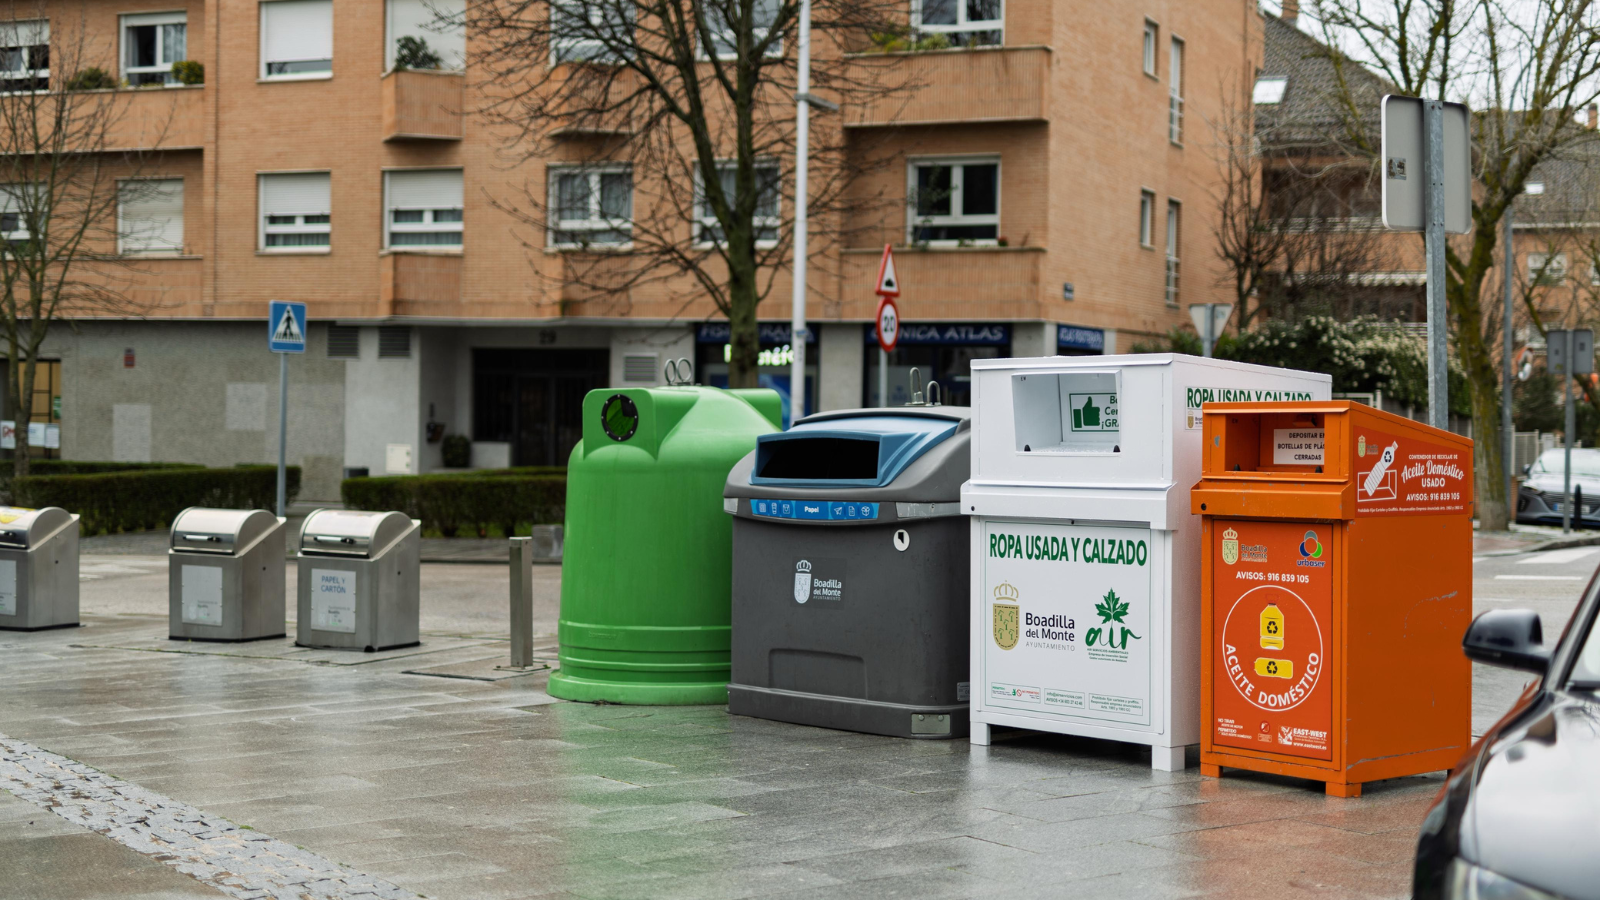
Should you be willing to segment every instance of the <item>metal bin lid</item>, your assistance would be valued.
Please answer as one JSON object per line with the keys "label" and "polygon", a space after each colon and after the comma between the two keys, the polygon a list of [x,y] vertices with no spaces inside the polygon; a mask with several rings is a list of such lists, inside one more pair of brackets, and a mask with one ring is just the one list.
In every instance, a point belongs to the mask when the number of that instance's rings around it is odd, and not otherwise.
{"label": "metal bin lid", "polygon": [[922,455],[959,432],[970,429],[970,409],[909,407],[842,411],[810,416],[798,421],[789,431],[759,436],[750,484],[804,488],[847,487],[868,488],[888,486]]}
{"label": "metal bin lid", "polygon": [[240,510],[193,507],[185,510],[175,518],[171,528],[171,549],[179,551],[233,555],[246,548],[277,525],[281,520],[266,510]]}
{"label": "metal bin lid", "polygon": [[404,514],[396,511],[378,512],[332,509],[319,509],[309,515],[303,525],[300,541],[300,552],[307,555],[346,556],[368,558],[382,550],[407,533],[416,523]]}
{"label": "metal bin lid", "polygon": [[30,548],[37,545],[72,522],[74,517],[61,508],[47,507],[40,509],[28,509],[16,507],[0,506],[0,547]]}

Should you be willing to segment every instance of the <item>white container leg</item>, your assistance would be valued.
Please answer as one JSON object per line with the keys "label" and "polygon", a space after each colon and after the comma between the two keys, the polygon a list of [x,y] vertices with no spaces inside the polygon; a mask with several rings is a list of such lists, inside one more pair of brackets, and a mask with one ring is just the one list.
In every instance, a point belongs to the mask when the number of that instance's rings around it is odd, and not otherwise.
{"label": "white container leg", "polygon": [[1151,747],[1152,757],[1152,768],[1156,770],[1173,772],[1185,770],[1185,746],[1166,747],[1157,745]]}
{"label": "white container leg", "polygon": [[986,723],[971,722],[970,727],[970,735],[969,739],[971,744],[981,746],[988,746],[990,743],[990,726]]}

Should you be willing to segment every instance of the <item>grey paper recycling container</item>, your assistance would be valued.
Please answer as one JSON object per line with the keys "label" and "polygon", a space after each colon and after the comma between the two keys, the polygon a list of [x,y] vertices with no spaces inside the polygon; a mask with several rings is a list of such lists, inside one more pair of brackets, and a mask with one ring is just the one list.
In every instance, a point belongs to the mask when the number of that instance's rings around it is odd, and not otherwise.
{"label": "grey paper recycling container", "polygon": [[303,523],[298,554],[297,644],[305,647],[381,650],[419,644],[420,556],[420,523],[398,512],[370,512],[325,509],[312,512]]}
{"label": "grey paper recycling container", "polygon": [[0,506],[0,630],[27,631],[77,626],[79,622],[79,517],[54,506],[33,510]]}
{"label": "grey paper recycling container", "polygon": [[911,738],[951,738],[968,734],[969,584],[969,523],[959,509],[959,490],[969,474],[971,412],[964,408],[912,407],[821,413],[798,421],[789,431],[758,437],[757,449],[733,467],[724,489],[725,510],[733,515],[732,678],[728,688],[729,712],[802,724]]}
{"label": "grey paper recycling container", "polygon": [[244,641],[285,636],[286,608],[285,521],[266,511],[188,508],[173,519],[169,557],[169,636],[174,639],[214,641]]}

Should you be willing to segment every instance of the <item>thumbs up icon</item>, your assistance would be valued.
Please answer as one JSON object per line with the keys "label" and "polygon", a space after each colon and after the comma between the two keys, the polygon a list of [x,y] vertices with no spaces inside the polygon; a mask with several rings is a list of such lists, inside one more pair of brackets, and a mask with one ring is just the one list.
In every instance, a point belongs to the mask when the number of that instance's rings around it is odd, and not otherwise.
{"label": "thumbs up icon", "polygon": [[1095,428],[1100,427],[1100,408],[1094,405],[1093,396],[1089,395],[1081,409],[1075,408],[1072,411],[1074,429]]}

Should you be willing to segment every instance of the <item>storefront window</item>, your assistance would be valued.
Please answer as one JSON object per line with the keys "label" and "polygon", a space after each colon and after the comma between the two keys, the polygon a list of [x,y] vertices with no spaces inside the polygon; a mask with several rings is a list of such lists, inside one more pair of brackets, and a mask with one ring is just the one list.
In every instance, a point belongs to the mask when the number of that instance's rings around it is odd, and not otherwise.
{"label": "storefront window", "polygon": [[[899,343],[888,356],[888,406],[903,406],[911,400],[911,368],[917,368],[923,381],[937,381],[940,386],[941,402],[946,405],[971,406],[971,361],[975,359],[1005,358],[1009,356],[1011,341],[1010,326],[1005,324],[941,323],[937,324],[903,323]],[[879,351],[873,330],[868,327],[863,384],[864,407],[882,406],[879,401]]]}
{"label": "storefront window", "polygon": [[[763,322],[760,326],[760,354],[758,358],[758,386],[776,391],[782,400],[784,428],[792,422],[790,406],[793,354],[789,325]],[[697,332],[695,381],[700,384],[724,388],[728,386],[729,362],[731,356],[728,323],[712,322],[702,324]],[[816,412],[818,350],[813,336],[807,351],[805,408],[802,416]]]}

